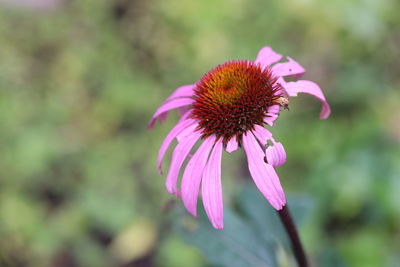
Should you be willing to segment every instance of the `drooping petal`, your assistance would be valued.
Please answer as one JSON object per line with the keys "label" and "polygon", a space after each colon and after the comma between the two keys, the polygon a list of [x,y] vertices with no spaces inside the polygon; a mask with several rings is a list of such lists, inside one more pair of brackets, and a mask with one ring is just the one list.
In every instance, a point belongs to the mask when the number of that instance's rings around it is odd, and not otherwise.
{"label": "drooping petal", "polygon": [[[196,124],[193,124],[188,127],[188,131],[183,131],[176,135],[176,140],[177,138],[178,142],[180,142],[185,139],[186,139],[186,137],[196,130],[198,127],[198,123],[194,123]],[[197,122],[196,119],[195,121]]]}
{"label": "drooping petal", "polygon": [[193,216],[197,216],[197,201],[201,179],[205,165],[206,165],[209,154],[213,146],[215,141],[215,137],[213,135],[206,138],[195,153],[189,162],[186,167],[182,178],[181,189],[181,196],[185,207]]}
{"label": "drooping petal", "polygon": [[164,140],[160,148],[158,155],[158,170],[161,175],[163,173],[162,168],[162,163],[164,155],[174,138],[189,126],[195,123],[196,121],[192,119],[187,119],[185,120],[180,122],[174,126],[174,127],[168,134]]}
{"label": "drooping petal", "polygon": [[178,194],[177,186],[177,182],[180,169],[184,161],[188,155],[193,146],[201,136],[200,132],[195,131],[180,142],[179,142],[174,151],[172,157],[169,171],[166,180],[166,187],[168,192],[172,194]]}
{"label": "drooping petal", "polygon": [[300,76],[304,74],[305,73],[305,69],[298,63],[291,58],[287,56],[288,62],[279,63],[275,64],[272,68],[273,73],[276,75],[280,77],[291,76]]}
{"label": "drooping petal", "polygon": [[184,97],[189,97],[193,96],[194,92],[193,91],[195,87],[195,85],[193,84],[189,85],[184,85],[178,88],[166,99],[164,103],[167,101],[169,101],[175,98]]}
{"label": "drooping petal", "polygon": [[280,110],[280,105],[273,105],[269,107],[266,113],[266,116],[263,121],[267,124],[271,126],[273,126],[273,125],[275,121],[279,116]]}
{"label": "drooping petal", "polygon": [[203,173],[202,184],[202,194],[203,204],[208,217],[212,224],[214,228],[219,229],[223,229],[223,202],[222,197],[221,174],[221,168],[222,146],[222,139],[219,139],[215,144]]}
{"label": "drooping petal", "polygon": [[268,67],[269,66],[274,63],[278,62],[282,57],[282,55],[278,53],[271,49],[271,47],[265,46],[259,52],[255,61],[256,64],[260,64],[262,68]]}
{"label": "drooping petal", "polygon": [[165,112],[161,114],[160,115],[158,118],[160,123],[164,122],[168,117],[168,112]]}
{"label": "drooping petal", "polygon": [[187,106],[192,104],[194,100],[191,98],[176,98],[162,104],[157,110],[152,117],[152,118],[148,126],[148,128],[152,128],[154,125],[157,119],[158,118],[166,115],[164,114],[170,110],[181,107]]}
{"label": "drooping petal", "polygon": [[270,140],[272,137],[272,135],[270,131],[269,131],[265,128],[259,125],[255,125],[254,128],[254,130],[252,131],[254,135],[263,146],[264,146],[267,144],[267,140]]}
{"label": "drooping petal", "polygon": [[190,106],[186,106],[178,108],[178,114],[181,116],[185,115],[191,108]]}
{"label": "drooping petal", "polygon": [[268,164],[272,165],[273,167],[277,167],[283,165],[286,161],[286,154],[285,150],[283,146],[280,142],[276,142],[273,138],[272,141],[273,145],[269,146],[268,147],[266,150],[266,157]]}
{"label": "drooping petal", "polygon": [[188,107],[184,107],[182,108],[187,108],[188,110],[188,111],[181,115],[181,117],[178,122],[180,122],[186,120],[192,113],[191,114],[191,109]]}
{"label": "drooping petal", "polygon": [[249,130],[242,138],[243,142],[243,147],[245,151],[247,157],[248,165],[251,175],[256,185],[260,191],[269,202],[275,209],[280,210],[284,206],[286,202],[285,195],[282,188],[278,177],[273,167],[270,165],[264,162],[265,155],[257,141],[253,135]]}
{"label": "drooping petal", "polygon": [[237,150],[238,148],[238,142],[236,137],[232,137],[227,143],[226,148],[225,150],[229,153],[230,153]]}
{"label": "drooping petal", "polygon": [[330,106],[327,102],[323,93],[319,86],[315,83],[311,81],[303,80],[298,80],[300,81],[292,82],[288,82],[284,84],[283,85],[288,95],[292,97],[297,95],[299,93],[305,93],[313,96],[320,100],[322,104],[322,108],[320,114],[320,119],[324,119],[328,118],[331,112]]}

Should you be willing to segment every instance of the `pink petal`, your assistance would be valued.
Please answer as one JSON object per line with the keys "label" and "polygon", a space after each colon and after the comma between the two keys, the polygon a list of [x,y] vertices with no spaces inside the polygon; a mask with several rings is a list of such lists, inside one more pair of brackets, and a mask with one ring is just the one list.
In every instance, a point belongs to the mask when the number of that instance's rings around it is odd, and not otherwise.
{"label": "pink petal", "polygon": [[255,125],[254,128],[254,130],[252,131],[254,135],[263,146],[264,146],[267,144],[267,140],[269,140],[272,138],[272,134],[265,128],[259,125]]}
{"label": "pink petal", "polygon": [[322,108],[320,114],[320,119],[324,119],[328,118],[331,112],[330,106],[327,102],[323,93],[319,86],[315,83],[311,81],[303,80],[298,80],[300,81],[292,82],[288,82],[284,84],[283,85],[285,89],[289,96],[294,97],[292,96],[297,96],[298,93],[305,93],[313,96],[320,100],[322,104]]}
{"label": "pink petal", "polygon": [[305,73],[305,69],[298,63],[291,58],[287,56],[288,62],[280,63],[275,64],[272,68],[273,73],[278,76],[282,77],[289,76],[300,76],[304,74]]}
{"label": "pink petal", "polygon": [[280,105],[276,104],[271,106],[270,106],[267,111],[268,113],[277,114],[280,112]]}
{"label": "pink petal", "polygon": [[186,106],[178,108],[178,114],[181,116],[185,115],[191,108],[190,106]]}
{"label": "pink petal", "polygon": [[189,97],[193,96],[194,92],[193,91],[195,87],[195,85],[193,84],[189,85],[185,85],[178,88],[165,100],[165,102],[171,100],[175,98],[184,97]]}
{"label": "pink petal", "polygon": [[269,66],[274,63],[278,62],[282,57],[282,55],[276,52],[269,47],[268,46],[264,46],[259,52],[255,61],[256,64],[260,64],[262,68],[268,67]]}
{"label": "pink petal", "polygon": [[272,126],[274,125],[274,121],[278,118],[278,115],[269,115],[269,117],[265,117],[263,121],[265,121],[263,122],[269,125]]}
{"label": "pink petal", "polygon": [[169,171],[166,180],[166,187],[168,192],[172,194],[178,194],[177,187],[177,182],[180,169],[185,159],[188,155],[193,146],[197,141],[200,138],[201,134],[196,131],[180,142],[178,144],[175,149],[173,153]]}
{"label": "pink petal", "polygon": [[267,124],[273,127],[274,123],[279,116],[280,112],[280,105],[272,105],[267,109],[266,116],[263,121]]}
{"label": "pink petal", "polygon": [[186,120],[191,114],[190,109],[188,109],[188,111],[186,113],[182,114],[180,120],[179,118],[179,122]]}
{"label": "pink petal", "polygon": [[202,192],[203,204],[208,217],[212,224],[214,228],[219,229],[223,229],[223,202],[222,197],[221,174],[221,168],[222,146],[222,139],[219,139],[214,146],[207,164],[205,168],[203,173],[202,184]]}
{"label": "pink petal", "polygon": [[230,153],[237,150],[238,148],[238,144],[237,139],[236,137],[232,137],[228,142],[226,146],[226,149],[225,150],[229,153]]}
{"label": "pink petal", "polygon": [[160,148],[158,155],[158,170],[161,174],[163,173],[162,168],[162,163],[164,155],[174,138],[186,128],[192,124],[194,124],[196,121],[192,119],[189,119],[182,121],[175,125],[174,127],[168,134],[164,140]]}
{"label": "pink petal", "polygon": [[198,126],[197,122],[196,124],[194,124],[188,127],[189,128],[191,129],[187,131],[183,131],[176,135],[176,137],[178,141],[179,142],[180,142],[185,139],[187,138],[187,136],[191,135],[193,131],[194,132],[197,128]]}
{"label": "pink petal", "polygon": [[253,135],[249,130],[242,138],[243,142],[243,147],[245,151],[247,158],[249,169],[252,177],[256,185],[261,192],[264,196],[275,209],[279,210],[285,205],[286,201],[285,196],[278,177],[274,169],[271,165],[265,163],[264,160],[265,155]]}
{"label": "pink petal", "polygon": [[213,146],[215,141],[215,136],[211,136],[206,138],[189,162],[186,167],[183,176],[181,186],[181,194],[183,202],[186,208],[193,216],[197,216],[197,201],[202,174],[208,158],[209,153]]}
{"label": "pink petal", "polygon": [[[163,122],[167,119],[168,115],[168,112],[166,112],[161,114],[160,114],[158,118],[161,124]],[[148,128],[154,127],[152,126]]]}
{"label": "pink petal", "polygon": [[159,119],[160,115],[162,119],[163,114],[169,111],[169,110],[181,107],[190,105],[192,104],[194,100],[191,98],[176,98],[162,104],[157,110],[152,117],[152,118],[148,126],[148,128],[152,128],[154,125],[158,117]]}
{"label": "pink petal", "polygon": [[266,150],[266,157],[268,164],[272,165],[273,167],[277,167],[283,165],[286,161],[286,153],[283,146],[280,142],[275,142],[275,140],[272,140],[273,144],[272,146],[268,146],[268,147]]}

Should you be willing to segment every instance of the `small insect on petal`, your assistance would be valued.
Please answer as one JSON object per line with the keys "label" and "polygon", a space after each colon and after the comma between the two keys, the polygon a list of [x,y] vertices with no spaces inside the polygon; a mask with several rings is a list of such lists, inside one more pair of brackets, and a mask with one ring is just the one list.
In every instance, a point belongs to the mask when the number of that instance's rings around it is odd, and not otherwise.
{"label": "small insect on petal", "polygon": [[277,99],[277,103],[282,107],[285,109],[288,109],[289,103],[289,99],[285,97],[281,96]]}

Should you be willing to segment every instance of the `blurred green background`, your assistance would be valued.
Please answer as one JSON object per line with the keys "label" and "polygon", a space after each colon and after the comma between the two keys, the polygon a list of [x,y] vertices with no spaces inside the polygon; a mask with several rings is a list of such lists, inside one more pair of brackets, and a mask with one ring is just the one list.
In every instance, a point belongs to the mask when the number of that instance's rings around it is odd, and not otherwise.
{"label": "blurred green background", "polygon": [[391,0],[354,0],[324,1],[320,0],[252,1],[104,0],[0,0],[0,266],[167,266],[266,266],[294,266],[290,250],[283,237],[269,236],[278,231],[275,214],[250,182],[243,151],[223,156],[223,175],[226,231],[215,231],[204,218],[192,219],[181,209],[181,202],[174,203],[164,189],[164,178],[156,171],[156,155],[163,138],[177,120],[175,112],[164,124],[149,132],[146,128],[152,113],[171,92],[180,85],[192,83],[216,65],[232,59],[254,59],[261,47],[268,45],[300,62],[307,70],[305,79],[316,81],[324,90],[333,112],[328,120],[318,120],[320,103],[306,95],[291,100],[290,111],[283,111],[272,132],[286,147],[288,161],[278,171],[293,208],[303,242],[314,266],[399,266],[400,256],[400,2]]}

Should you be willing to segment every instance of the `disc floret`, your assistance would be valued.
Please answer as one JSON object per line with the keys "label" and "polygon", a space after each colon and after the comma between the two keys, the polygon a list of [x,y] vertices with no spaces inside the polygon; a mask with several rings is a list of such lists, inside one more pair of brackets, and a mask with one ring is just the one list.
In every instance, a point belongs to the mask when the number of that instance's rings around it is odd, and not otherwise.
{"label": "disc floret", "polygon": [[262,125],[268,108],[273,105],[279,104],[280,94],[280,86],[276,83],[277,79],[272,73],[270,68],[262,68],[253,62],[245,60],[238,60],[234,61],[230,61],[216,67],[204,75],[196,85],[194,92],[193,117],[199,120],[199,125],[198,129],[202,132],[203,138],[214,134],[218,138],[223,138],[224,143],[234,136],[239,138],[245,132],[253,129],[255,125]]}

